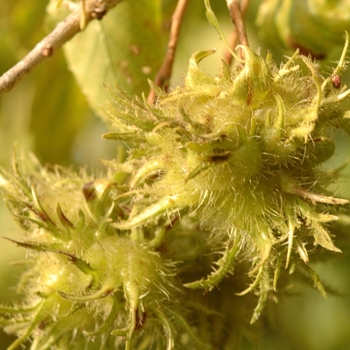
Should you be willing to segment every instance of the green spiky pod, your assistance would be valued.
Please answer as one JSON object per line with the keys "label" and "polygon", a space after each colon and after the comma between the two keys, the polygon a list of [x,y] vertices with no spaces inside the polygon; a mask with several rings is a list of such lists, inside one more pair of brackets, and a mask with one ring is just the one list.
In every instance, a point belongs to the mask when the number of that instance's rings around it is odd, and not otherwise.
{"label": "green spiky pod", "polygon": [[121,91],[115,91],[105,116],[112,129],[104,138],[124,141],[128,151],[125,159],[103,161],[108,170],[102,175],[77,174],[58,168],[49,171],[36,163],[28,170],[23,163],[14,161],[12,173],[1,171],[0,183],[7,203],[26,233],[25,239],[15,243],[29,250],[28,271],[22,278],[19,288],[25,294],[23,304],[12,308],[1,307],[2,323],[7,331],[19,335],[10,350],[29,340],[33,350],[78,348],[85,349],[159,349],[234,348],[241,333],[247,333],[246,319],[242,315],[248,312],[252,323],[258,319],[267,300],[273,297],[281,283],[297,268],[307,272],[318,289],[325,294],[318,277],[308,264],[310,252],[324,250],[339,252],[328,229],[338,217],[336,208],[349,201],[335,197],[328,186],[337,179],[322,167],[334,152],[333,129],[347,128],[348,90],[341,85],[340,75],[345,65],[348,38],[339,63],[330,76],[322,76],[316,63],[297,52],[283,66],[277,67],[268,56],[265,60],[246,46],[239,47],[244,51],[245,62],[232,70],[224,63],[218,77],[211,77],[200,70],[198,63],[213,51],[197,52],[191,58],[184,85],[167,94],[157,88],[158,99],[153,106],[141,99],[130,97]]}
{"label": "green spiky pod", "polygon": [[[338,217],[330,213],[334,205],[346,204],[347,200],[335,198],[326,188],[332,180],[321,166],[334,153],[333,129],[343,127],[349,89],[334,85],[333,76],[338,76],[344,66],[345,48],[341,60],[331,76],[322,77],[315,62],[297,53],[278,69],[269,58],[265,60],[243,45],[245,64],[233,72],[224,64],[220,76],[213,78],[199,70],[198,62],[212,52],[199,52],[192,56],[184,86],[168,94],[158,91],[159,100],[154,107],[141,100],[132,100],[122,93],[116,93],[109,110],[111,122],[119,132],[104,135],[108,138],[122,139],[128,142],[131,150],[127,161],[120,169],[130,168],[129,177],[130,194],[133,207],[128,219],[111,224],[116,228],[134,234],[145,227],[154,232],[165,222],[175,218],[188,216],[197,219],[202,230],[208,231],[207,246],[223,250],[214,273],[184,285],[189,288],[213,289],[232,269],[236,262],[249,261],[252,283],[241,294],[254,290],[264,302],[269,291],[275,290],[281,266],[288,267],[300,260],[307,264],[309,260],[308,252],[318,246],[336,252],[340,251],[334,244],[326,227]],[[323,292],[314,272],[310,269],[310,275]]]}
{"label": "green spiky pod", "polygon": [[12,242],[29,250],[27,261],[29,269],[23,276],[18,288],[25,296],[22,304],[14,307],[1,307],[0,311],[4,316],[1,322],[8,333],[16,333],[19,337],[8,349],[14,349],[31,339],[31,350],[58,349],[67,349],[73,344],[75,348],[94,349],[134,349],[152,344],[158,348],[167,349],[173,348],[176,333],[186,332],[191,342],[200,343],[188,327],[183,310],[177,299],[179,292],[174,279],[174,264],[167,258],[162,259],[159,253],[147,247],[143,241],[112,228],[110,224],[128,216],[128,206],[123,204],[126,193],[122,175],[111,175],[95,180],[83,173],[79,175],[57,167],[52,171],[43,168],[35,161],[30,170],[15,159],[12,174],[2,170],[0,177],[5,199],[13,214],[27,233],[25,240]]}
{"label": "green spiky pod", "polygon": [[303,0],[265,0],[260,6],[256,23],[264,39],[276,47],[292,50],[299,48],[304,55],[310,54],[314,57],[320,59],[324,58],[336,48],[340,48],[343,44],[342,40],[344,31],[349,31],[350,27],[350,9],[348,1]]}

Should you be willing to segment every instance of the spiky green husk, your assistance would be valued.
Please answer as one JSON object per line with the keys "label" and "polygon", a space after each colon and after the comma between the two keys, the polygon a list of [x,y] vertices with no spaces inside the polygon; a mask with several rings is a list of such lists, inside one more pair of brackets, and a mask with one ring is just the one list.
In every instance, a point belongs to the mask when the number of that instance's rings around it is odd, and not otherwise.
{"label": "spiky green husk", "polygon": [[[191,288],[213,288],[226,274],[237,258],[250,261],[254,282],[248,290],[256,288],[265,266],[272,270],[267,275],[278,273],[275,267],[282,262],[288,268],[292,255],[297,254],[307,263],[309,249],[316,244],[333,251],[338,251],[326,229],[326,223],[336,220],[336,216],[329,214],[330,206],[348,202],[333,197],[326,189],[330,180],[320,167],[334,152],[332,129],[344,125],[345,99],[349,92],[333,86],[331,77],[323,78],[318,71],[317,64],[297,53],[279,69],[268,59],[264,60],[246,47],[241,47],[245,54],[245,66],[232,72],[224,65],[220,77],[213,78],[200,71],[197,63],[210,52],[199,52],[192,57],[184,87],[165,95],[158,91],[159,99],[156,106],[149,106],[141,101],[132,101],[120,93],[115,96],[115,103],[110,110],[110,116],[120,133],[106,135],[107,138],[123,138],[130,143],[131,150],[127,163],[120,166],[120,172],[131,166],[129,183],[132,195],[133,208],[127,220],[112,224],[116,228],[133,232],[141,227],[158,227],[164,217],[189,216],[197,219],[201,228],[210,232],[207,244],[225,249],[218,268],[210,277],[185,285]],[[334,73],[338,75],[344,65],[345,51]]]}
{"label": "spiky green husk", "polygon": [[84,173],[78,174],[58,168],[48,171],[35,162],[36,169],[29,169],[15,161],[12,174],[2,171],[1,180],[7,202],[14,215],[28,234],[25,240],[12,242],[29,249],[28,263],[29,269],[23,276],[18,290],[26,295],[22,306],[0,308],[0,312],[8,317],[2,320],[6,331],[18,334],[19,338],[9,349],[15,349],[29,339],[33,340],[30,349],[66,349],[73,344],[79,348],[94,349],[117,348],[134,349],[149,344],[158,348],[171,349],[174,343],[175,334],[185,332],[190,335],[188,342],[194,341],[200,343],[193,333],[186,331],[188,326],[184,320],[187,313],[177,299],[179,293],[178,282],[174,278],[174,265],[168,257],[161,258],[160,253],[148,248],[136,237],[131,237],[111,227],[110,223],[127,214],[129,209],[115,206],[114,198],[125,193],[123,186],[111,176],[94,180]]}
{"label": "spiky green husk", "polygon": [[264,39],[271,45],[279,50],[282,48],[289,51],[298,48],[306,55],[310,54],[314,57],[320,59],[329,58],[334,50],[340,48],[343,44],[343,33],[349,29],[350,21],[350,6],[348,0],[339,0],[335,1],[323,0],[266,0],[260,5],[256,23],[259,28],[259,32]]}
{"label": "spiky green husk", "polygon": [[[32,265],[22,279],[21,288],[26,294],[22,307],[2,308],[7,329],[18,334],[19,338],[9,349],[14,349],[29,338],[33,341],[31,349],[64,349],[70,344],[80,348],[173,349],[203,347],[197,336],[210,348],[232,348],[247,330],[246,313],[254,313],[251,322],[257,321],[268,298],[277,291],[280,273],[285,283],[287,271],[303,265],[320,291],[325,292],[316,274],[308,265],[308,251],[322,248],[338,252],[327,227],[337,218],[333,207],[348,202],[329,193],[328,186],[335,179],[322,169],[322,165],[334,152],[333,128],[346,127],[346,98],[350,91],[332,84],[332,77],[339,75],[344,67],[346,49],[332,75],[324,79],[315,62],[297,53],[278,69],[269,57],[265,60],[243,45],[245,64],[232,71],[224,64],[220,75],[213,79],[198,68],[198,62],[212,52],[198,52],[191,58],[184,86],[166,94],[159,90],[155,106],[117,90],[107,112],[112,131],[104,137],[124,141],[129,150],[125,161],[105,161],[108,171],[102,176],[79,175],[63,170],[48,171],[36,164],[36,169],[28,170],[14,162],[13,174],[2,171],[1,182],[7,202],[27,233],[26,239],[14,242],[29,249]],[[243,296],[244,303],[237,303],[235,293]],[[225,326],[237,332],[226,335]],[[206,295],[196,289],[210,290]],[[258,299],[254,310],[252,299]]]}

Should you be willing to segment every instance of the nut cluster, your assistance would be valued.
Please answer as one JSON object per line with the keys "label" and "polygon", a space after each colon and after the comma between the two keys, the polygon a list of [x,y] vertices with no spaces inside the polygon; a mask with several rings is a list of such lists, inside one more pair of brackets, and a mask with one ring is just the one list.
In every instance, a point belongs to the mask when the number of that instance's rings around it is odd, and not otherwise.
{"label": "nut cluster", "polygon": [[[106,110],[111,131],[103,137],[124,142],[128,151],[116,160],[104,161],[107,171],[99,176],[80,175],[56,167],[52,172],[35,163],[31,170],[14,160],[13,174],[1,171],[1,185],[8,204],[26,232],[25,240],[14,242],[30,250],[28,272],[24,274],[20,285],[25,294],[23,305],[12,308],[3,307],[0,311],[7,316],[7,329],[20,336],[9,349],[14,349],[28,339],[32,340],[31,349],[67,348],[73,343],[83,349],[118,348],[132,349],[157,348],[203,348],[202,339],[214,337],[215,331],[207,319],[217,313],[216,304],[195,291],[206,288],[208,299],[218,285],[222,294],[221,309],[233,294],[252,294],[257,300],[251,323],[258,319],[269,295],[277,293],[279,276],[283,271],[303,264],[320,291],[325,293],[316,274],[308,265],[310,251],[324,248],[338,253],[328,228],[337,218],[335,206],[348,203],[329,192],[328,185],[336,180],[321,167],[334,151],[333,128],[347,128],[346,99],[350,91],[333,81],[344,68],[348,41],[338,65],[330,76],[323,78],[315,62],[297,52],[281,67],[277,67],[269,56],[264,59],[245,46],[239,47],[244,51],[245,63],[232,70],[224,63],[218,77],[212,77],[201,71],[197,63],[213,52],[197,52],[191,58],[184,85],[167,94],[156,88],[158,99],[155,105],[150,105],[144,100],[130,97],[121,91],[113,92],[113,99]],[[200,315],[193,320],[187,315],[192,313]],[[238,270],[232,278],[234,268]]]}

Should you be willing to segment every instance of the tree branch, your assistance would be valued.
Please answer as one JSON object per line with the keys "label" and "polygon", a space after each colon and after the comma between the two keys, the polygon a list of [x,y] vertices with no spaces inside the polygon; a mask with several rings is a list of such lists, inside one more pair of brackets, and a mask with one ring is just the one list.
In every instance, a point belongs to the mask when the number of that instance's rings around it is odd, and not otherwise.
{"label": "tree branch", "polygon": [[81,31],[81,20],[84,16],[85,23],[84,21],[85,26],[91,21],[95,19],[102,19],[106,13],[122,0],[86,0],[84,9],[82,6],[77,6],[66,19],[58,23],[51,33],[49,34],[42,40],[20,61],[0,77],[0,97],[4,94],[12,90],[19,81],[37,65],[53,55],[64,44]]}
{"label": "tree branch", "polygon": [[[162,65],[158,72],[154,81],[155,85],[159,87],[163,87],[166,92],[168,88],[174,60],[182,22],[185,11],[188,4],[189,0],[178,0],[176,8],[173,14],[172,19],[170,34],[166,55]],[[155,99],[155,93],[153,89],[149,93],[148,99],[148,103],[153,103]]]}
{"label": "tree branch", "polygon": [[[229,43],[230,47],[234,50],[236,46],[238,41],[239,44],[249,46],[247,36],[243,19],[247,11],[250,1],[251,0],[242,0],[242,5],[236,0],[227,0],[227,6],[229,10],[231,19],[235,27],[231,34],[229,39]],[[225,62],[230,66],[232,62],[232,56],[229,50],[226,50],[223,58]]]}

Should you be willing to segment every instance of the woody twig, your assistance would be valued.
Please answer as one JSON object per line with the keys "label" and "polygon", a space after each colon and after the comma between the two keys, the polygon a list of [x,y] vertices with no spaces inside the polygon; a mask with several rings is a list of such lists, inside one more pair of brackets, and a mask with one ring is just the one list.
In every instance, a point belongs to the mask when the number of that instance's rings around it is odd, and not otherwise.
{"label": "woody twig", "polygon": [[[50,33],[43,39],[20,61],[6,72],[0,77],[0,97],[4,94],[12,90],[23,77],[39,64],[49,58],[67,42],[88,25],[88,23],[95,19],[102,19],[107,12],[123,0],[85,0],[84,6],[77,6],[71,13],[71,14],[62,21],[58,23],[51,33]],[[81,26],[83,17],[84,19],[84,27]]]}
{"label": "woody twig", "polygon": [[[237,44],[238,43],[244,45],[249,46],[248,40],[243,19],[248,9],[250,0],[242,0],[241,2],[236,0],[227,0],[227,7],[228,7],[231,19],[235,27],[230,36],[229,41],[230,48],[234,50]],[[224,54],[223,60],[230,66],[233,58],[231,52],[227,49]],[[241,49],[241,56],[244,60],[244,53]]]}
{"label": "woody twig", "polygon": [[[167,50],[163,63],[161,67],[158,72],[154,81],[155,86],[162,87],[166,92],[169,87],[169,82],[171,75],[177,46],[180,32],[181,26],[186,8],[188,4],[189,0],[179,0],[177,4],[176,8],[173,14],[172,19],[170,34]],[[156,95],[153,89],[149,92],[148,101],[150,103],[154,103]]]}

